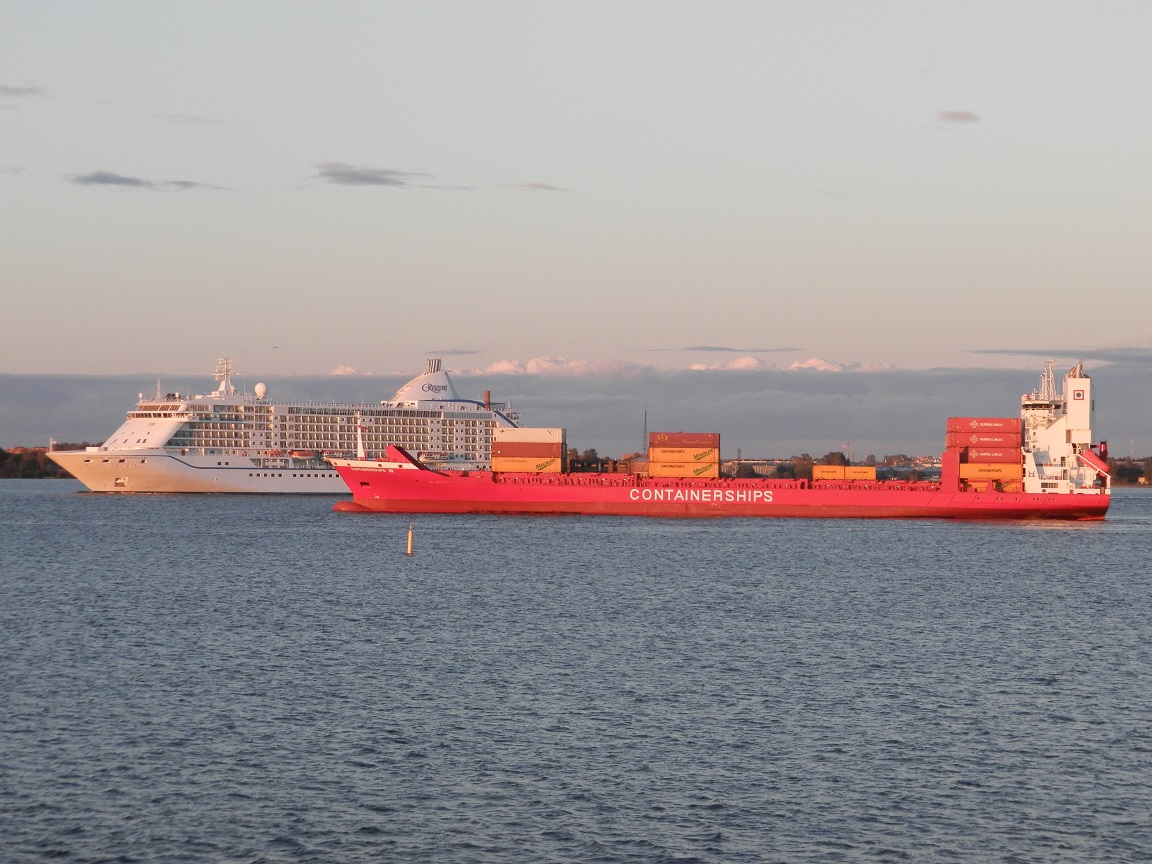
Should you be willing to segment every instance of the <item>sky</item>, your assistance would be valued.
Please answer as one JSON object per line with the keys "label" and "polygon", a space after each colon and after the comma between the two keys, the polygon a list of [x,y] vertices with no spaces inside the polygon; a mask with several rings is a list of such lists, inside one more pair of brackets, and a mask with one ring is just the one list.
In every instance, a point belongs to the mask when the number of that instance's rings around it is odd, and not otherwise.
{"label": "sky", "polygon": [[[745,393],[754,374],[849,376],[894,372],[927,387],[940,370],[1028,370],[1029,380],[1046,356],[1150,365],[1152,305],[1152,114],[1146,94],[1152,75],[1152,3],[1102,2],[669,2],[37,2],[0,0],[0,375],[202,375],[223,355],[257,376],[353,377],[415,374],[430,355],[467,374],[618,381],[720,371],[708,392]],[[1117,396],[1131,405],[1149,400],[1140,388]]]}

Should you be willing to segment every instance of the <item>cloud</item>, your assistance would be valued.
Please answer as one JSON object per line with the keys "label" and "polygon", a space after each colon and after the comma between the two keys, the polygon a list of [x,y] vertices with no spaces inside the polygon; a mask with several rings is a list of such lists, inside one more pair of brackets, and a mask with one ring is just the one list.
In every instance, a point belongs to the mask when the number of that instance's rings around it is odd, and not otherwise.
{"label": "cloud", "polygon": [[430,176],[425,174],[385,169],[381,169],[355,166],[340,162],[326,162],[319,165],[319,176],[328,182],[339,185],[352,185],[385,186],[400,188],[412,187],[414,179]]}
{"label": "cloud", "polygon": [[329,374],[335,376],[357,376],[371,373],[364,373],[357,367],[345,364],[342,364],[333,369]]}
{"label": "cloud", "polygon": [[442,349],[437,349],[427,352],[429,356],[436,357],[441,357],[471,355],[481,353],[479,350],[473,349],[444,348]]}
{"label": "cloud", "polygon": [[524,191],[571,191],[564,188],[544,183],[531,181],[527,181],[516,185],[515,188]]}
{"label": "cloud", "polygon": [[161,190],[184,191],[195,189],[223,189],[223,187],[192,181],[181,180],[173,181],[155,181],[144,178],[123,175],[108,171],[97,171],[82,175],[72,175],[69,180],[77,185],[96,186],[118,186],[124,188],[141,188]]}
{"label": "cloud", "polygon": [[[642,450],[647,430],[695,429],[722,433],[723,456],[783,458],[804,452],[818,455],[841,449],[849,438],[856,454],[941,453],[946,418],[950,416],[1016,416],[1020,395],[1035,388],[1043,362],[1028,370],[991,368],[859,371],[855,374],[807,374],[780,368],[757,371],[664,371],[639,366],[634,374],[574,375],[528,374],[528,363],[506,360],[519,375],[451,371],[459,393],[477,399],[488,389],[496,401],[510,401],[528,426],[566,427],[568,442],[579,449],[594,447],[604,456]],[[137,393],[156,389],[156,372],[117,376],[0,374],[0,446],[46,444],[50,435],[61,441],[101,441],[121,424]],[[1095,432],[1137,456],[1152,455],[1152,400],[1146,399],[1149,369],[1146,354],[1143,361],[1086,368],[1098,386]],[[355,374],[263,377],[275,399],[377,403],[395,393],[415,371],[383,375]],[[204,374],[164,376],[165,391],[204,393]]]}
{"label": "cloud", "polygon": [[969,111],[959,110],[946,110],[940,111],[937,115],[937,119],[945,123],[964,124],[979,122],[980,116]]}
{"label": "cloud", "polygon": [[193,181],[180,180],[178,181],[161,181],[156,184],[156,188],[169,189],[180,191],[196,189],[201,189],[222,190],[228,188],[220,186]]}
{"label": "cloud", "polygon": [[107,171],[98,171],[83,175],[74,175],[70,178],[76,185],[109,185],[138,188],[151,188],[154,184],[150,181],[140,178],[126,176]]}
{"label": "cloud", "polygon": [[615,375],[635,372],[647,367],[621,360],[592,361],[586,360],[571,360],[561,357],[536,357],[523,362],[513,359],[502,359],[486,367],[470,374],[519,374],[553,376],[559,375],[570,376]]}
{"label": "cloud", "polygon": [[690,365],[689,369],[694,371],[715,370],[750,371],[756,371],[774,368],[774,364],[769,363],[749,354],[724,362],[709,364],[697,363]]}
{"label": "cloud", "polygon": [[973,354],[1036,357],[1070,360],[1074,362],[1089,360],[1110,363],[1152,363],[1152,349],[1135,347],[1117,347],[1098,349],[1073,348],[1025,349],[1018,348],[1000,349],[975,349],[968,352]]}
{"label": "cloud", "polygon": [[704,345],[679,348],[669,348],[649,349],[655,351],[671,351],[705,353],[739,353],[743,354],[792,352],[802,350],[794,347],[760,348],[751,348]]}
{"label": "cloud", "polygon": [[0,84],[0,96],[4,96],[19,97],[44,95],[47,91],[37,86],[22,86],[4,85]]}
{"label": "cloud", "polygon": [[872,372],[890,370],[891,366],[872,364],[865,364],[855,361],[831,361],[817,356],[804,361],[796,361],[789,365],[789,370],[811,370],[829,372]]}

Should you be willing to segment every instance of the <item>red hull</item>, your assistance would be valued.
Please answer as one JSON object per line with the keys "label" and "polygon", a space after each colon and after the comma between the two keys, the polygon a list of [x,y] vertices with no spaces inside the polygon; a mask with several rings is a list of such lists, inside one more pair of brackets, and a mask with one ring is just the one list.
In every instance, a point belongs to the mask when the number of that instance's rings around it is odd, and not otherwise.
{"label": "red hull", "polygon": [[353,500],[339,502],[335,509],[348,512],[519,514],[571,514],[695,518],[744,517],[1026,519],[1094,520],[1104,518],[1110,501],[1109,494],[1042,494],[946,491],[936,483],[857,482],[819,482],[755,479],[658,479],[619,474],[573,474],[553,475],[438,472],[393,462],[336,462],[335,466],[353,493]]}

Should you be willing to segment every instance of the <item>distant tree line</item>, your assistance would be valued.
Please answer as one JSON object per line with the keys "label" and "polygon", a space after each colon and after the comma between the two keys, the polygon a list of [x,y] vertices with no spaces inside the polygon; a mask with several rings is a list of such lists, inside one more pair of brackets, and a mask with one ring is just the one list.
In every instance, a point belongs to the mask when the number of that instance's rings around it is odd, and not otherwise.
{"label": "distant tree line", "polygon": [[[46,448],[13,447],[7,450],[0,448],[0,478],[8,479],[15,478],[33,479],[40,478],[71,478],[70,474],[62,469],[48,458]],[[63,443],[57,445],[57,449],[64,450],[81,449],[90,445],[86,442],[81,444]]]}
{"label": "distant tree line", "polygon": [[1129,458],[1117,459],[1109,457],[1108,462],[1114,485],[1139,485],[1152,484],[1152,457],[1147,457],[1140,459]]}
{"label": "distant tree line", "polygon": [[[14,447],[7,450],[0,448],[0,479],[71,478],[70,474],[48,459],[46,448],[26,447]],[[773,476],[784,479],[811,479],[813,465],[849,465],[850,461],[844,452],[831,452],[822,457],[815,458],[806,453],[794,456],[776,466]],[[1152,485],[1152,457],[1119,459],[1110,457],[1108,461],[1114,485]],[[914,465],[914,460],[902,454],[885,455],[881,461],[871,454],[861,464],[882,466],[877,471],[878,479],[898,478],[912,480],[921,479],[921,472]],[[568,452],[569,458],[580,463],[583,470],[597,470],[606,460],[593,449],[582,451],[572,448]],[[92,444],[84,443],[58,443],[55,448],[62,450],[82,449]],[[759,477],[750,466],[744,465],[738,469],[737,476]]]}

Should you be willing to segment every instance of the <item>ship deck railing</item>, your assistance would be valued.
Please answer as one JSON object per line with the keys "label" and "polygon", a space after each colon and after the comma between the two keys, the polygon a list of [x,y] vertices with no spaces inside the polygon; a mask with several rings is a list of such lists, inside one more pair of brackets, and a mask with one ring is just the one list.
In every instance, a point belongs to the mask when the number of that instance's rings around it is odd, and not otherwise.
{"label": "ship deck railing", "polygon": [[655,478],[637,474],[590,473],[586,474],[555,474],[516,472],[494,472],[491,477],[495,482],[534,485],[608,486],[656,486],[662,488],[677,488],[722,487],[760,489],[802,489],[896,491],[939,491],[941,484],[935,481],[894,481],[874,480],[814,481],[805,479],[761,478]]}

